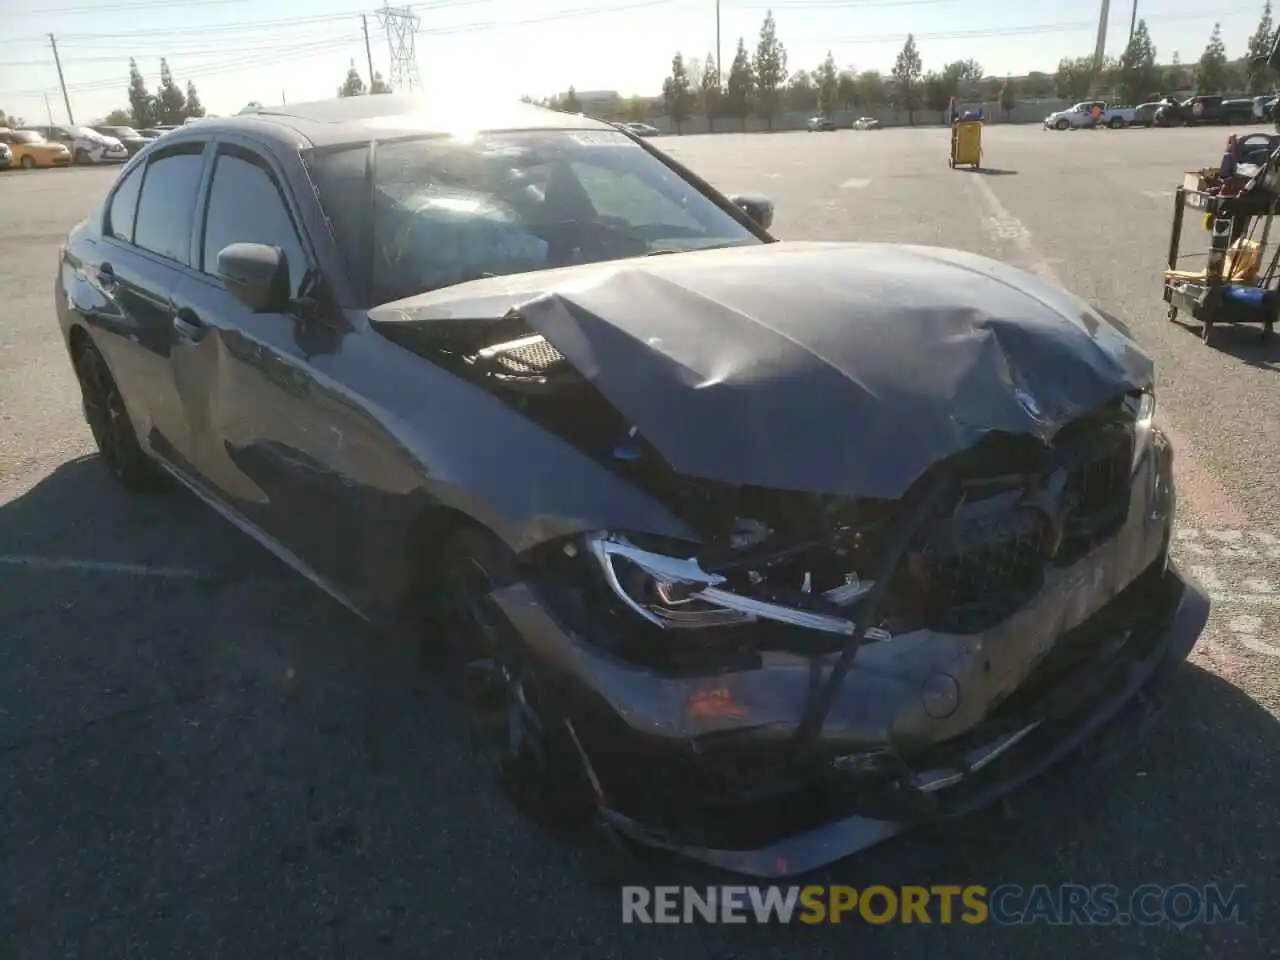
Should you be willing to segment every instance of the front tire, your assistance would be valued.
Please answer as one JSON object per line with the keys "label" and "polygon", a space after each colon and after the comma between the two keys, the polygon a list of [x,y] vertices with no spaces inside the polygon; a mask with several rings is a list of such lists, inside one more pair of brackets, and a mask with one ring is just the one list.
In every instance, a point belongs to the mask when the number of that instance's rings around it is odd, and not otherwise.
{"label": "front tire", "polygon": [[1058,131],[1065,131],[1071,126],[1070,122],[1064,119],[1060,119],[1060,120],[1056,122],[1055,127]]}
{"label": "front tire", "polygon": [[35,159],[29,155],[24,155],[20,162],[24,170],[31,170],[35,169],[37,165]]}
{"label": "front tire", "polygon": [[73,156],[73,162],[77,165],[88,165],[91,161],[88,152],[83,148],[77,148]]}
{"label": "front tire", "polygon": [[516,558],[502,543],[478,528],[462,527],[449,539],[440,580],[441,617],[436,622],[450,634],[446,640],[462,670],[461,689],[473,750],[518,809],[545,828],[560,831],[585,826],[594,810],[594,798],[579,750],[515,629],[492,596],[492,591],[520,580]]}
{"label": "front tire", "polygon": [[82,408],[102,461],[112,475],[127,490],[134,493],[155,493],[162,485],[162,473],[142,450],[121,394],[102,355],[92,343],[85,343],[76,350],[73,363],[82,394]]}

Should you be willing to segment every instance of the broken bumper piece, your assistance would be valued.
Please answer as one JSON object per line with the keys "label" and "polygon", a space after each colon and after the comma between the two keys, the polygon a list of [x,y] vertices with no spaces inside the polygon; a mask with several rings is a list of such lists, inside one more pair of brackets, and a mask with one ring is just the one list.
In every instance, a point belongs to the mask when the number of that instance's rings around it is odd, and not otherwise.
{"label": "broken bumper piece", "polygon": [[[612,809],[601,809],[605,822],[632,840],[740,874],[763,878],[779,878],[806,873],[868,848],[920,824],[958,818],[989,805],[1076,753],[1098,757],[1112,748],[1133,743],[1163,708],[1168,680],[1193,647],[1207,620],[1210,602],[1203,590],[1170,563],[1156,586],[1164,600],[1163,616],[1125,639],[1135,655],[1115,657],[1110,664],[1083,664],[1076,687],[1073,696],[1049,708],[1047,715],[970,746],[958,745],[953,756],[909,776],[901,791],[903,819],[850,814],[761,845],[738,848],[692,845],[670,832],[652,829]],[[911,801],[911,794],[931,800],[924,809]]]}

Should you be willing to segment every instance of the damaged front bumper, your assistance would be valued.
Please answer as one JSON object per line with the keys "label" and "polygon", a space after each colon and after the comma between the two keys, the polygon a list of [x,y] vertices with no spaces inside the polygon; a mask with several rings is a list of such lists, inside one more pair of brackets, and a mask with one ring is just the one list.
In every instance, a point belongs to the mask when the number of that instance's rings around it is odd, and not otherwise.
{"label": "damaged front bumper", "polygon": [[737,873],[770,878],[804,873],[854,853],[916,825],[962,816],[995,800],[1104,734],[1121,734],[1151,714],[1169,672],[1188,654],[1208,619],[1208,598],[1168,557],[1173,517],[1172,454],[1158,443],[1133,474],[1127,518],[1116,535],[1070,565],[1051,569],[1036,597],[998,624],[976,633],[954,634],[921,629],[865,643],[825,714],[811,751],[796,753],[797,736],[815,696],[838,666],[838,651],[756,650],[735,663],[673,669],[618,656],[592,636],[592,626],[532,578],[500,589],[493,595],[521,637],[581,751],[605,822],[638,842],[667,849]]}

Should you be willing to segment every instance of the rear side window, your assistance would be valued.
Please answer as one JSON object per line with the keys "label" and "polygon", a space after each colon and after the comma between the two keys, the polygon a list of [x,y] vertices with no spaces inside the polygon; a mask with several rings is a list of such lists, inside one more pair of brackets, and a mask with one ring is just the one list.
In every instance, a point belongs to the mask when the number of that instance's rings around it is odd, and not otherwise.
{"label": "rear side window", "polygon": [[232,243],[256,243],[280,248],[287,258],[290,274],[291,294],[299,295],[308,264],[302,243],[276,179],[265,160],[248,150],[233,146],[225,146],[219,149],[211,183],[203,240],[203,273],[216,275],[218,253]]}
{"label": "rear side window", "polygon": [[130,243],[133,239],[134,222],[145,164],[138,164],[123,180],[114,193],[108,207],[104,231],[108,235]]}
{"label": "rear side window", "polygon": [[179,144],[155,156],[148,164],[139,199],[134,230],[134,243],[140,247],[183,264],[190,263],[190,241],[202,171],[203,142]]}

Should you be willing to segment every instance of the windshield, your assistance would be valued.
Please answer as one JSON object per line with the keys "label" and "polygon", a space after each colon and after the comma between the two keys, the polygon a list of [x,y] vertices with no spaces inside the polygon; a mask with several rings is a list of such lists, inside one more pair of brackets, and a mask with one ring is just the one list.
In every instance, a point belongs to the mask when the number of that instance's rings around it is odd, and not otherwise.
{"label": "windshield", "polygon": [[138,138],[140,134],[131,127],[119,126],[104,126],[97,129],[102,133],[108,136],[119,138]]}
{"label": "windshield", "polygon": [[539,131],[477,135],[466,139],[445,136],[378,143],[371,185],[366,180],[367,145],[352,146],[314,157],[313,168],[321,198],[354,281],[366,290],[369,304],[376,305],[473,279],[631,257],[764,242],[659,160],[618,131]]}
{"label": "windshield", "polygon": [[21,143],[38,143],[45,142],[44,137],[39,133],[32,131],[17,131],[12,135],[15,141]]}

